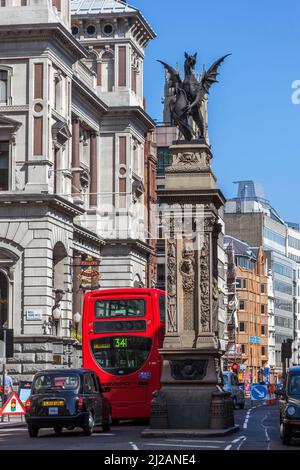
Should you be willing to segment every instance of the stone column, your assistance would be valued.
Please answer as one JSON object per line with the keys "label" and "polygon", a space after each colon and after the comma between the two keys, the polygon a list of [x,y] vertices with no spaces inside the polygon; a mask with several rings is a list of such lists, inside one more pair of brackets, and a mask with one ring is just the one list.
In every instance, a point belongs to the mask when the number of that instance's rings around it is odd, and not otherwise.
{"label": "stone column", "polygon": [[92,133],[90,137],[90,206],[97,206],[98,181],[98,177],[97,156],[97,135],[96,133]]}
{"label": "stone column", "polygon": [[[79,144],[80,138],[80,122],[78,118],[75,118],[72,122],[72,167],[77,169],[80,165],[80,157],[79,148],[80,142]],[[80,193],[80,174],[81,173],[77,172],[73,174],[72,179],[72,194],[76,194]]]}
{"label": "stone column", "polygon": [[[153,399],[150,425],[152,434],[154,429],[182,430],[195,429],[208,429],[216,426],[216,410],[223,406],[224,414],[229,409],[225,403],[225,396],[220,388],[222,381],[221,377],[220,360],[222,353],[219,339],[218,242],[221,226],[219,222],[219,210],[225,202],[224,198],[216,183],[210,164],[212,156],[209,145],[203,140],[188,142],[179,142],[170,147],[173,158],[173,165],[166,170],[165,190],[160,193],[161,202],[167,207],[168,216],[162,216],[165,222],[167,306],[166,333],[162,351],[163,367],[161,381],[162,387]],[[233,416],[228,417],[228,424]]]}

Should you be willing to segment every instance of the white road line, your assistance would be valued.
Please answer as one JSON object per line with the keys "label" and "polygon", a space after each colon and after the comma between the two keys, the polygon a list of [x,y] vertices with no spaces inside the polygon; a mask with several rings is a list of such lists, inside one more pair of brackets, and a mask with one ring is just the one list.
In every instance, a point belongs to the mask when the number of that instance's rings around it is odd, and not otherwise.
{"label": "white road line", "polygon": [[248,425],[247,427],[247,423],[244,423],[243,425],[243,429],[247,429]]}
{"label": "white road line", "polygon": [[130,442],[128,443],[132,446],[133,450],[137,450],[135,451],[139,450],[139,449],[136,444],[132,443],[134,442]]}
{"label": "white road line", "polygon": [[238,450],[242,444],[246,439],[246,437],[244,436],[240,436],[240,437],[234,440],[228,445],[226,447],[224,450],[231,450],[233,445],[234,444],[238,443],[241,439],[242,441],[239,447],[238,446]]}
{"label": "white road line", "polygon": [[151,446],[168,446],[166,445],[173,447],[193,448],[205,448],[216,449],[220,449],[220,447],[218,446],[205,446],[197,445],[195,446],[189,445],[171,444],[166,442],[164,443],[149,443],[144,445]]}
{"label": "white road line", "polygon": [[209,440],[205,440],[189,439],[190,440],[184,439],[167,439],[164,441],[169,442],[178,442],[176,441],[183,442],[193,442],[198,443],[196,442],[203,443],[210,443],[210,442],[214,443],[218,443],[222,444],[227,442],[225,441]]}
{"label": "white road line", "polygon": [[1,431],[1,426],[0,428],[0,432],[2,435],[2,431],[6,432],[10,431],[8,432],[17,432],[15,431],[22,432],[28,432],[27,426],[26,428],[6,428],[2,430]]}
{"label": "white road line", "polygon": [[232,444],[239,442],[241,438],[238,438],[234,440],[233,439]]}
{"label": "white road line", "polygon": [[242,441],[241,442],[237,448],[237,450],[240,450],[241,447],[247,439],[246,437],[242,437]]}
{"label": "white road line", "polygon": [[270,442],[271,440],[268,434],[268,427],[264,425],[264,421],[268,418],[269,414],[269,412],[268,412],[261,421],[261,425],[263,428],[264,429],[267,442],[268,443],[267,450],[270,450]]}

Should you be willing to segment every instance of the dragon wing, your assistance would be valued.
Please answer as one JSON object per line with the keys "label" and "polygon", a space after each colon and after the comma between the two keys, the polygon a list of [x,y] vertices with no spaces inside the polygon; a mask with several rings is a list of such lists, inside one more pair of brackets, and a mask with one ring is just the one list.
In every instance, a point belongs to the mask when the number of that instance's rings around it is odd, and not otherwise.
{"label": "dragon wing", "polygon": [[164,62],[160,60],[156,60],[162,64],[170,75],[170,80],[174,86],[177,83],[182,84],[182,80],[181,80],[179,72],[177,71],[171,66]]}
{"label": "dragon wing", "polygon": [[204,72],[204,73],[201,80],[201,86],[203,94],[203,98],[205,96],[204,95],[209,93],[210,88],[214,83],[218,83],[217,77],[218,75],[218,69],[221,64],[227,57],[231,55],[232,54],[228,54],[224,56],[223,56],[214,62],[208,70]]}

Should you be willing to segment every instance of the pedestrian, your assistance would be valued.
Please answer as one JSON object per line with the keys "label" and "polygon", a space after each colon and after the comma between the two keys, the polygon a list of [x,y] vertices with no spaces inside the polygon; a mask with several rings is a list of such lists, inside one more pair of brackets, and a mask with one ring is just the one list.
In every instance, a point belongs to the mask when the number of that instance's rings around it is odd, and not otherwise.
{"label": "pedestrian", "polygon": [[[5,370],[4,385],[4,403],[2,404],[5,404],[7,400],[13,391],[13,381],[11,377],[8,374],[7,370]],[[3,386],[3,375],[1,375],[1,383]]]}

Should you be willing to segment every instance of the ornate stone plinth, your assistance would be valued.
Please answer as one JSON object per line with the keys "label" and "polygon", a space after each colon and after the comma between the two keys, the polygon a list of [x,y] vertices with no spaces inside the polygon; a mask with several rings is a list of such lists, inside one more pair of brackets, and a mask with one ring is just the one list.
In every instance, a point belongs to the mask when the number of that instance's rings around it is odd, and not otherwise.
{"label": "ornate stone plinth", "polygon": [[223,195],[217,187],[216,179],[211,169],[210,162],[212,157],[210,148],[205,141],[176,143],[170,147],[173,157],[173,165],[167,169],[165,190],[159,194],[165,208],[162,220],[164,221],[166,250],[167,309],[166,332],[163,348],[160,352],[163,358],[162,387],[153,399],[150,426],[151,430],[160,429],[203,430],[222,426],[235,430],[233,423],[233,413],[228,406],[221,388],[222,382],[220,366],[220,359],[223,352],[220,347],[221,331],[219,317],[219,279],[218,252],[222,244],[222,227],[219,216],[219,210],[225,202]]}

